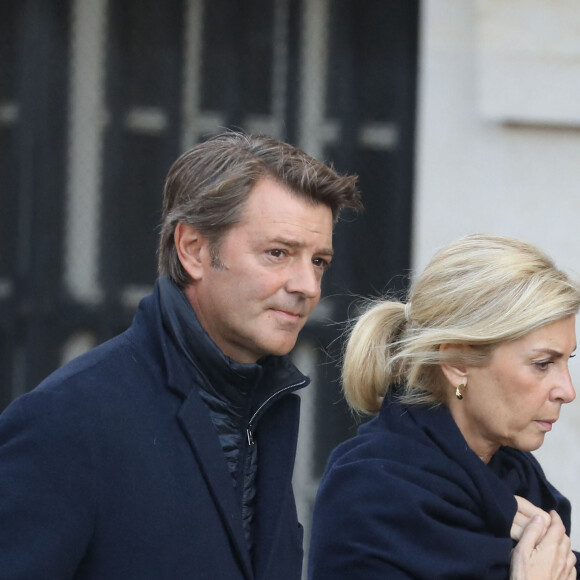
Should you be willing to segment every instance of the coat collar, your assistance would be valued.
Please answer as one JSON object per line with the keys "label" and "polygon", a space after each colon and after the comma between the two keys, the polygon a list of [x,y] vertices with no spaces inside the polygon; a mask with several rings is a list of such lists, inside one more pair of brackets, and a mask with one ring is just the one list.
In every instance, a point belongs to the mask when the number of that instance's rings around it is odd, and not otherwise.
{"label": "coat collar", "polygon": [[246,395],[262,373],[263,369],[261,364],[247,364],[239,363],[226,356],[210,337],[200,323],[193,309],[184,293],[168,277],[160,277],[156,285],[159,298],[159,304],[164,331],[169,334],[181,353],[188,361],[194,367],[204,374],[207,379],[202,387],[214,393],[219,390],[219,395],[233,402]]}

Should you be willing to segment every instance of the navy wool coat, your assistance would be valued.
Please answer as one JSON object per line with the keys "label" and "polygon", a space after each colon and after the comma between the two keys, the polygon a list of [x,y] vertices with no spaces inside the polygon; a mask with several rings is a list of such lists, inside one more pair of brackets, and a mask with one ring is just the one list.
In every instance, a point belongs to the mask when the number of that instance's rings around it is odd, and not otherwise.
{"label": "navy wool coat", "polygon": [[314,580],[435,580],[508,580],[511,552],[514,544],[510,538],[510,528],[517,509],[514,493],[524,497],[545,510],[556,509],[570,532],[570,504],[546,479],[538,463],[532,455],[509,448],[501,448],[487,465],[471,451],[446,407],[402,406],[391,398],[385,400],[379,416],[361,427],[357,436],[339,446],[331,456],[319,489],[313,516],[312,541],[309,556],[309,579]]}
{"label": "navy wool coat", "polygon": [[254,533],[255,555],[252,565],[242,529],[240,504],[209,414],[199,396],[195,378],[162,328],[157,293],[142,301],[130,330],[61,368],[30,393],[14,401],[0,417],[0,579],[5,580],[130,580],[257,579],[300,580],[302,561],[302,529],[297,520],[291,481],[298,428],[299,398],[294,393],[280,398],[260,419],[255,432],[259,455]]}

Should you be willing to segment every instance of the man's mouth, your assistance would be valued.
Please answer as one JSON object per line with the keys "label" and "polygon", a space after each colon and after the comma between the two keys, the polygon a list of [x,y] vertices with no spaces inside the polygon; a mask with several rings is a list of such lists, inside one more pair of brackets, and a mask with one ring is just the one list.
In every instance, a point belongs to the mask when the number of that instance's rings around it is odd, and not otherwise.
{"label": "man's mouth", "polygon": [[276,308],[272,308],[273,311],[277,313],[287,317],[291,319],[298,319],[302,317],[301,312],[298,312],[290,310],[280,309]]}

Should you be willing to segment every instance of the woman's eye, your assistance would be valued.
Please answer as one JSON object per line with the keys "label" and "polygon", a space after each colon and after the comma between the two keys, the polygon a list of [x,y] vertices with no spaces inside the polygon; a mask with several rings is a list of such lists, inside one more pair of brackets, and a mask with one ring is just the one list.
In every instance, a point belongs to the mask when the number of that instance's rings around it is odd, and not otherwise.
{"label": "woman's eye", "polygon": [[540,369],[541,370],[546,370],[552,362],[553,361],[538,361],[534,363],[536,367]]}

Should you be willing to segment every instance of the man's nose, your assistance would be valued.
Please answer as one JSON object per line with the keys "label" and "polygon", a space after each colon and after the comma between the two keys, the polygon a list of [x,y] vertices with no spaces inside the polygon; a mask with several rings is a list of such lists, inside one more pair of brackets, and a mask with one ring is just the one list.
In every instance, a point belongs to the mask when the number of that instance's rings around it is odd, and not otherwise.
{"label": "man's nose", "polygon": [[288,292],[301,294],[307,298],[316,298],[320,296],[321,280],[321,276],[316,270],[314,265],[310,260],[296,261],[292,268],[286,286]]}

